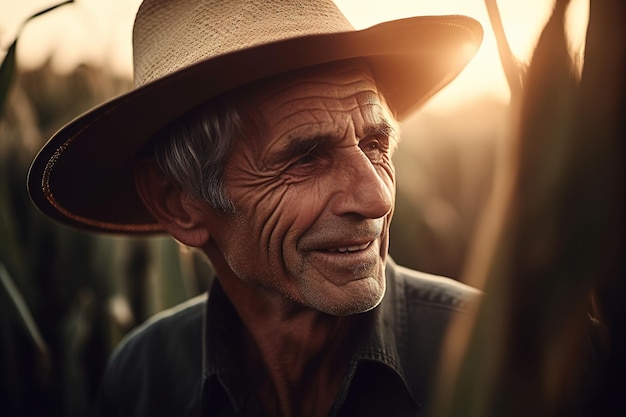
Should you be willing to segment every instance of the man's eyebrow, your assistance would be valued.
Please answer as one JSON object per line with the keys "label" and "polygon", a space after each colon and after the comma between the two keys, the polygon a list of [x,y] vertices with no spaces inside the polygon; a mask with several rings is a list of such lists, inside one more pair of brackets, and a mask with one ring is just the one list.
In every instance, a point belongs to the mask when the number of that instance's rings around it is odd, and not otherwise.
{"label": "man's eyebrow", "polygon": [[330,139],[330,137],[325,135],[314,135],[316,136],[304,137],[299,137],[292,139],[283,151],[292,155],[300,155],[305,154],[310,152],[314,149],[321,143],[326,141]]}
{"label": "man's eyebrow", "polygon": [[395,131],[395,130],[391,124],[386,120],[382,120],[371,127],[371,131],[374,133],[382,134],[391,136]]}
{"label": "man's eyebrow", "polygon": [[295,137],[289,140],[289,143],[277,152],[275,154],[272,159],[275,161],[287,160],[295,156],[300,156],[308,154],[321,144],[330,140],[330,136],[321,134],[311,136]]}
{"label": "man's eyebrow", "polygon": [[398,132],[395,126],[385,119],[371,125],[366,128],[364,132],[364,137],[374,136],[379,135],[385,136],[390,138],[397,142],[399,138]]}

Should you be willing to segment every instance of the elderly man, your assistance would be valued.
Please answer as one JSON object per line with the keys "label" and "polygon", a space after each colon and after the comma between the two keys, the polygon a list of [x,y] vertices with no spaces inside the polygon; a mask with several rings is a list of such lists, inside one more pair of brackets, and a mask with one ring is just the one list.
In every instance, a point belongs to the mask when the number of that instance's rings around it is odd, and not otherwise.
{"label": "elderly man", "polygon": [[139,234],[166,232],[184,244],[204,251],[218,275],[208,295],[166,312],[135,331],[116,351],[103,379],[98,410],[103,415],[327,416],[414,415],[428,403],[434,381],[439,350],[448,323],[477,292],[459,283],[398,267],[387,255],[396,181],[391,157],[399,142],[397,119],[407,115],[457,75],[477,49],[483,32],[474,20],[459,16],[419,17],[390,22],[356,32],[331,1],[261,1],[145,0],[136,17],[134,32],[135,90],[85,114],[57,133],[38,155],[30,172],[29,187],[34,203],[55,219],[86,230]]}

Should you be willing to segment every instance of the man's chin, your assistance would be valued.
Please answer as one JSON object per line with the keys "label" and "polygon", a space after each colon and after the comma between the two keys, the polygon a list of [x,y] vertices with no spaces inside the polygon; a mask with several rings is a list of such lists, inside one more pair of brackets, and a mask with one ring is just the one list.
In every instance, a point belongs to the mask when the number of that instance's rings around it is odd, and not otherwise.
{"label": "man's chin", "polygon": [[385,293],[385,280],[377,277],[367,277],[352,282],[337,289],[331,294],[324,295],[322,291],[317,292],[314,294],[305,294],[310,306],[324,313],[337,316],[344,316],[366,312],[378,306],[382,300]]}

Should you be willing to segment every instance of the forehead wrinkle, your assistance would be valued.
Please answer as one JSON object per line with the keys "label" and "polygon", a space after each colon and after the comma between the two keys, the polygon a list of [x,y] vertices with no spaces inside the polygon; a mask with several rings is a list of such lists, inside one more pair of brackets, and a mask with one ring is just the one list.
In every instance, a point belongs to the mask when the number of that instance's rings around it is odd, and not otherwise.
{"label": "forehead wrinkle", "polygon": [[[354,119],[353,112],[360,109],[361,117],[363,117],[363,108],[376,107],[378,110],[373,109],[369,111],[372,121],[376,122],[380,119],[385,120],[384,112],[376,96],[368,97],[363,104],[359,98],[351,95],[337,100],[324,100],[314,107],[308,107],[290,112],[281,117],[268,127],[278,130],[285,129],[281,136],[291,137],[292,132],[308,125],[321,125],[337,123],[338,119],[343,119],[346,123]],[[296,120],[300,122],[292,126],[288,126],[292,120]],[[330,107],[326,104],[337,104]],[[311,116],[310,120],[305,116]],[[297,117],[302,115],[306,115],[303,117]],[[338,118],[341,114],[343,117]]]}
{"label": "forehead wrinkle", "polygon": [[[363,101],[373,103],[377,102],[378,94],[377,90],[372,85],[372,88],[365,88],[358,91],[351,90],[341,91],[334,91],[332,95],[324,95],[318,94],[319,88],[312,89],[316,94],[304,94],[285,100],[278,100],[274,102],[275,106],[270,106],[268,102],[265,102],[266,106],[260,106],[265,112],[269,113],[280,112],[285,108],[289,110],[293,108],[304,108],[304,110],[313,103],[323,102],[327,107],[325,110],[351,110],[354,108],[346,108],[344,104],[346,100],[354,100],[358,103],[360,97],[367,96]],[[328,104],[337,104],[337,106],[328,106]]]}
{"label": "forehead wrinkle", "polygon": [[[324,135],[336,133],[340,129],[337,117],[333,117],[330,113],[334,111],[323,108],[316,108],[314,109],[303,109],[292,114],[293,116],[300,115],[305,115],[302,117],[295,117],[287,116],[279,120],[272,128],[276,129],[282,132],[280,136],[282,138],[292,139],[295,137],[304,135],[309,136]],[[312,131],[309,133],[293,133],[299,131]],[[347,111],[351,111],[355,108],[345,109]],[[349,120],[346,116],[345,121]]]}
{"label": "forehead wrinkle", "polygon": [[281,137],[286,138],[288,143],[296,140],[330,136],[334,135],[341,130],[337,124],[333,123],[303,123],[303,124],[295,126],[285,131]]}
{"label": "forehead wrinkle", "polygon": [[[331,79],[301,79],[296,82],[279,84],[266,90],[258,96],[259,107],[269,112],[274,112],[285,106],[293,106],[295,102],[314,100],[341,99],[347,96],[370,92],[375,95],[379,95],[374,82],[362,77],[356,79],[350,78],[349,81],[343,82],[335,78]],[[320,90],[325,91],[328,95],[319,95]]]}

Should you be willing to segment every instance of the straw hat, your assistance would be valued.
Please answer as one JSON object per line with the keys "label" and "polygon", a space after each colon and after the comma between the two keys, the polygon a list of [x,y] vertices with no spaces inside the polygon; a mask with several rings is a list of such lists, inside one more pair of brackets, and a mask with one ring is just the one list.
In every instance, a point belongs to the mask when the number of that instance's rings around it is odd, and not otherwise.
{"label": "straw hat", "polygon": [[133,173],[134,158],[150,138],[172,120],[194,107],[222,93],[254,81],[308,66],[362,56],[368,61],[378,85],[398,118],[402,119],[455,77],[475,53],[482,39],[482,29],[479,23],[465,16],[436,16],[408,18],[384,23],[357,32],[330,0],[145,0],[137,13],[133,35],[135,90],[109,101],[76,118],[53,136],[36,157],[30,169],[28,181],[29,192],[35,205],[47,215],[65,224],[85,230],[138,234],[163,232],[144,207],[135,191]]}

